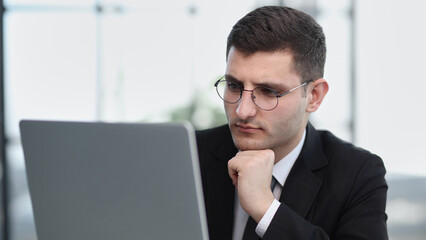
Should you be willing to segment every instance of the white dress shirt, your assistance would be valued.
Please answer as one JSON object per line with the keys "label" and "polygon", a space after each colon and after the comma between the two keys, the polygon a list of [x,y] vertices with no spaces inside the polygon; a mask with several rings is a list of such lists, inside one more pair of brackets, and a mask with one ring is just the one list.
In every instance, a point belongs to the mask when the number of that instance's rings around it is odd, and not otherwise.
{"label": "white dress shirt", "polygon": [[[290,171],[299,155],[302,149],[306,134],[306,129],[303,134],[302,138],[296,147],[286,156],[275,164],[273,168],[273,175],[277,181],[277,183],[274,188],[273,193],[275,199],[267,211],[258,224],[256,228],[256,233],[262,238],[272,220],[281,203],[278,200],[281,194],[282,189]],[[243,236],[246,223],[248,219],[248,215],[242,208],[239,201],[237,189],[235,192],[234,215],[234,221],[233,240],[241,240]]]}

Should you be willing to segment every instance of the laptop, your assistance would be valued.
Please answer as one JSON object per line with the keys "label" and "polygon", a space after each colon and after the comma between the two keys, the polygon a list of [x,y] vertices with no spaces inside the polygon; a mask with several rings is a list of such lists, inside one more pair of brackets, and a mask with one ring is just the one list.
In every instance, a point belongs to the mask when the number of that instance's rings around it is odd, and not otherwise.
{"label": "laptop", "polygon": [[26,166],[28,184],[31,197],[38,240],[112,240],[123,239],[127,240],[154,239],[197,239],[208,240],[208,235],[198,158],[194,131],[189,124],[181,123],[119,123],[43,121],[25,120],[20,122],[21,137]]}

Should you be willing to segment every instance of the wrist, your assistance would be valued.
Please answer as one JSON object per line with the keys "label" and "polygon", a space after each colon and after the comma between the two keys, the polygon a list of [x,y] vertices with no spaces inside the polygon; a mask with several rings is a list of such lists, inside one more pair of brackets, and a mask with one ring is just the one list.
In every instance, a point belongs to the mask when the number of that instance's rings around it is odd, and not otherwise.
{"label": "wrist", "polygon": [[275,199],[273,195],[271,193],[270,196],[267,197],[257,205],[257,207],[250,213],[249,214],[258,224],[260,221],[266,213],[274,201]]}

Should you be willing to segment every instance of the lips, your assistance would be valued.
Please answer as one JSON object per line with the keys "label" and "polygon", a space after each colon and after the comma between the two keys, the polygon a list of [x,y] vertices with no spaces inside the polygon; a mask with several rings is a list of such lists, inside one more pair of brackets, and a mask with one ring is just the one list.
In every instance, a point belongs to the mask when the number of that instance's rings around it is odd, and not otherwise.
{"label": "lips", "polygon": [[255,133],[262,130],[263,129],[247,124],[238,123],[234,125],[236,126],[236,127],[239,132],[248,133]]}

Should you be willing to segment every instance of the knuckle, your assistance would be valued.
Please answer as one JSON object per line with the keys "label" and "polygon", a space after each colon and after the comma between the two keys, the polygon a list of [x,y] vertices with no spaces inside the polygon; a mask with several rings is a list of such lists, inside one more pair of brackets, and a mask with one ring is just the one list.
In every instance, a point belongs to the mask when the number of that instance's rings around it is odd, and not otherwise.
{"label": "knuckle", "polygon": [[274,152],[272,150],[268,149],[267,148],[264,152],[265,156],[270,157],[274,157]]}

